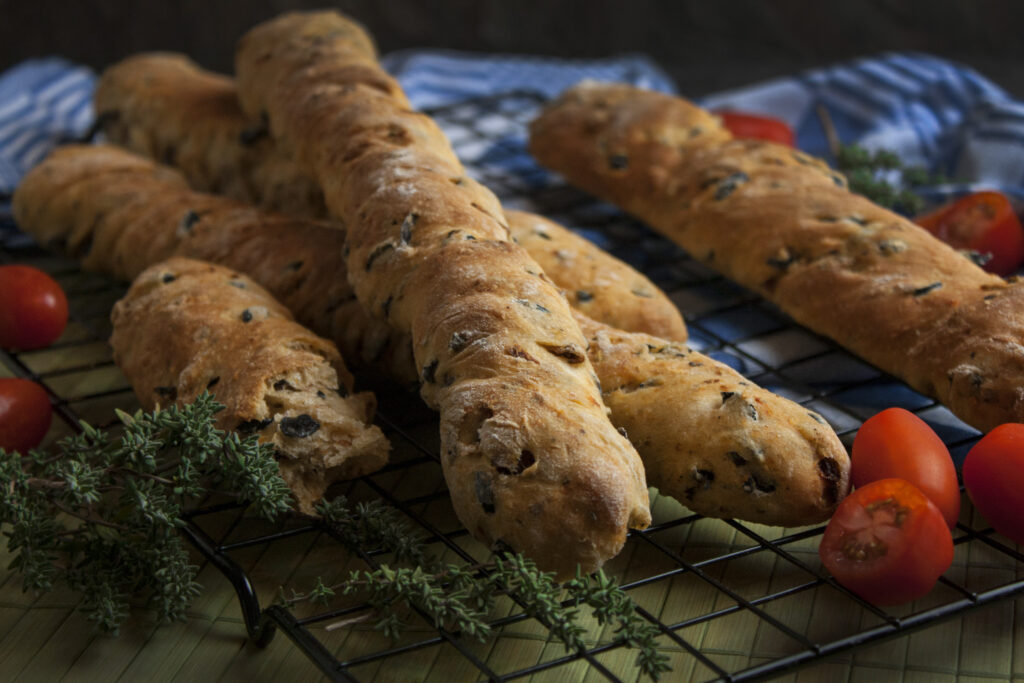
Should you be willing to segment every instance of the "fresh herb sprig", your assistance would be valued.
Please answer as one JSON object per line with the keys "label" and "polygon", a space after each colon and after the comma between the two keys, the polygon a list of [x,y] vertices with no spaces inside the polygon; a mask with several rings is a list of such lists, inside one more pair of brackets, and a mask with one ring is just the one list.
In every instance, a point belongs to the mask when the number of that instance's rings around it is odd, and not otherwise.
{"label": "fresh herb sprig", "polygon": [[862,146],[854,144],[844,146],[827,108],[820,103],[816,109],[830,151],[836,160],[836,167],[847,176],[849,191],[863,195],[877,204],[911,217],[920,213],[925,207],[925,200],[914,190],[918,187],[949,182],[942,173],[931,174],[924,166],[904,166],[898,155],[889,150],[878,150],[873,152]]}
{"label": "fresh herb sprig", "polygon": [[201,588],[178,530],[183,524],[182,515],[188,504],[209,491],[224,492],[250,504],[255,513],[270,519],[291,509],[291,497],[274,458],[272,446],[258,444],[255,437],[243,438],[216,428],[215,415],[224,407],[206,392],[189,405],[130,414],[116,410],[122,428],[119,437],[82,422],[82,432],[59,442],[54,452],[33,451],[27,455],[0,451],[0,477],[4,490],[0,502],[0,524],[14,557],[10,567],[21,572],[25,590],[47,591],[62,583],[82,593],[82,611],[103,630],[115,632],[129,613],[132,599],[142,597],[160,620],[180,620]]}
{"label": "fresh herb sprig", "polygon": [[837,166],[847,177],[850,191],[863,195],[877,204],[911,216],[919,213],[925,208],[925,201],[915,192],[914,188],[930,184],[940,184],[948,180],[941,174],[931,174],[922,166],[905,166],[896,154],[887,150],[870,151],[858,145],[839,146],[836,155]]}
{"label": "fresh herb sprig", "polygon": [[[0,525],[26,590],[47,591],[62,583],[83,594],[81,608],[102,630],[116,632],[138,597],[162,620],[180,620],[201,589],[180,534],[185,509],[209,491],[236,497],[270,520],[291,509],[291,497],[273,456],[273,447],[216,428],[216,414],[224,407],[205,393],[190,404],[130,415],[116,410],[121,429],[118,437],[83,422],[81,433],[60,441],[53,452],[32,451],[28,456],[0,451]],[[657,627],[638,615],[632,599],[601,571],[590,577],[580,574],[562,586],[525,557],[505,550],[485,565],[467,566],[440,563],[427,552],[426,544],[400,512],[378,500],[350,506],[343,496],[317,506],[324,523],[350,552],[384,549],[398,566],[381,565],[372,571],[355,571],[333,586],[319,578],[308,592],[279,597],[289,607],[305,601],[327,604],[335,596],[363,596],[369,610],[336,626],[374,619],[376,628],[395,638],[404,626],[400,609],[414,606],[440,626],[483,641],[493,634],[488,619],[499,596],[508,596],[545,625],[572,652],[586,649],[579,607],[586,604],[600,624],[613,624],[618,641],[638,649],[637,667],[654,680],[669,669],[667,656],[656,649]]]}
{"label": "fresh herb sprig", "polygon": [[467,567],[437,562],[427,554],[423,541],[395,509],[376,501],[351,510],[340,496],[329,503],[320,503],[318,510],[325,523],[351,552],[379,548],[392,554],[396,562],[409,561],[416,566],[397,569],[384,564],[374,571],[354,571],[337,583],[327,586],[320,577],[308,593],[293,592],[288,598],[281,589],[278,601],[289,607],[308,601],[327,605],[335,595],[364,596],[369,610],[331,626],[337,627],[373,620],[374,628],[396,638],[405,624],[394,608],[415,606],[439,627],[447,627],[483,641],[492,633],[487,619],[499,596],[507,596],[522,606],[525,613],[541,621],[569,652],[586,650],[586,628],[581,624],[579,606],[588,605],[599,624],[613,624],[618,641],[638,649],[636,663],[640,671],[655,680],[670,669],[667,656],[657,649],[658,628],[638,614],[631,598],[602,570],[591,576],[580,574],[562,586],[556,583],[553,573],[543,572],[530,560],[514,552],[499,552],[490,563]]}

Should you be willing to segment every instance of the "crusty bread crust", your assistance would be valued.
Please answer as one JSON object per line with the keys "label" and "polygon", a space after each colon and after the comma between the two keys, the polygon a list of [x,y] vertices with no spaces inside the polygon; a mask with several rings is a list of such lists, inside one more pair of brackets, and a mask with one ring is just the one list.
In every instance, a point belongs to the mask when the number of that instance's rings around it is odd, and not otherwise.
{"label": "crusty bread crust", "polygon": [[[645,463],[649,483],[705,514],[749,519],[765,523],[799,524],[818,521],[846,490],[848,461],[832,432],[797,405],[759,389],[719,363],[666,340],[609,329],[577,316],[590,342],[588,352],[616,426],[625,428]],[[173,198],[177,212],[149,216],[148,234],[159,242],[166,233],[178,239],[171,251],[228,265],[250,275],[286,304],[301,322],[356,353],[389,376],[406,382],[413,367],[410,340],[368,317],[351,294],[344,277],[343,234],[332,225],[287,219],[222,199],[213,204],[208,196],[182,189],[176,177],[164,182],[143,171],[128,175],[122,169],[141,169],[133,155],[97,147],[70,147],[56,151],[32,171],[15,199],[20,215],[32,216],[35,203],[60,208],[62,234],[28,222],[22,226],[31,234],[47,234],[61,242],[65,232],[76,232],[77,224],[96,215],[86,203],[73,212],[63,197],[75,185],[63,182],[63,176],[84,164],[83,156],[105,160],[91,164],[92,174],[107,179],[89,200],[106,205],[105,194],[122,195],[129,189],[142,204],[153,205]],[[518,226],[519,213],[509,212],[513,234],[543,229],[547,236],[535,239],[554,248],[574,250],[557,272],[573,273],[576,263],[588,270],[592,262],[584,245],[577,252],[565,229],[527,214]],[[618,261],[601,268],[622,269],[606,286],[594,286],[594,303],[616,295],[616,289],[641,277]],[[756,405],[758,420],[744,419],[744,412],[724,410],[739,404],[720,399],[727,391]],[[202,204],[205,212],[186,230],[181,230],[183,208]],[[590,313],[615,313],[615,301],[590,308]],[[98,263],[103,269],[113,265],[113,258]],[[103,225],[106,217],[99,215],[94,227]]]}
{"label": "crusty bread crust", "polygon": [[583,188],[616,203],[646,221],[718,271],[771,300],[800,323],[827,336],[921,392],[939,399],[964,421],[984,431],[1004,422],[1024,421],[1024,282],[990,275],[910,221],[846,190],[845,179],[820,161],[781,145],[751,140],[733,140],[715,117],[683,100],[622,85],[584,84],[568,91],[545,109],[531,127],[530,149],[536,158]]}
{"label": "crusty bread crust", "polygon": [[[247,274],[283,303],[302,324],[336,343],[346,360],[362,366],[386,367],[391,375],[407,384],[417,379],[407,336],[396,333],[387,323],[367,315],[344,278],[343,235],[333,224],[271,213],[237,201],[192,191],[179,173],[118,148],[99,145],[67,145],[54,150],[24,177],[16,190],[12,204],[16,222],[40,244],[83,259],[83,267],[129,281],[151,265],[175,255],[217,263]],[[93,247],[101,235],[105,236],[103,249]]]}
{"label": "crusty bread crust", "polygon": [[[139,154],[177,167],[196,190],[215,192],[297,216],[327,218],[322,192],[279,148],[265,130],[254,141],[246,132],[260,129],[248,123],[238,104],[233,79],[203,70],[181,54],[153,53],[130,57],[104,71],[97,90],[96,105],[106,138]],[[643,275],[576,234],[537,215],[520,211],[507,211],[506,216],[512,239],[525,248],[557,286],[563,289],[571,305],[595,319],[624,330],[639,331],[678,341],[686,340],[685,324],[674,304]],[[341,346],[344,355],[351,362],[347,347]]]}
{"label": "crusty bread crust", "polygon": [[321,186],[329,211],[347,225],[348,277],[361,303],[411,336],[425,402],[440,412],[442,464],[457,515],[471,533],[488,544],[503,542],[561,576],[592,571],[621,550],[629,528],[645,527],[650,521],[647,489],[639,455],[609,421],[579,332],[566,300],[524,250],[511,242],[500,204],[492,194],[467,176],[435,122],[412,110],[396,82],[360,47],[366,36],[359,27],[334,12],[287,14],[253,28],[240,42],[236,60],[241,105],[250,117],[266,114],[274,137]]}
{"label": "crusty bread crust", "polygon": [[324,217],[323,197],[319,187],[307,177],[296,173],[294,163],[277,148],[262,122],[248,120],[240,109],[233,80],[226,76],[202,70],[186,56],[173,53],[145,53],[126,58],[105,70],[98,82],[93,102],[100,128],[107,139],[139,154],[180,169],[195,189],[228,196],[297,216]]}
{"label": "crusty bread crust", "polygon": [[371,393],[351,394],[351,379],[334,345],[294,322],[289,311],[249,278],[225,267],[177,257],[145,269],[112,311],[114,358],[145,408],[190,402],[207,390],[226,408],[218,416],[219,427],[258,435],[260,441],[275,445],[282,474],[294,493],[299,509],[309,514],[330,483],[375,471],[386,463],[390,444],[377,426],[370,424],[375,403]]}
{"label": "crusty bread crust", "polygon": [[533,213],[509,210],[505,212],[512,238],[527,250],[557,286],[562,289],[572,307],[589,317],[621,330],[643,332],[672,341],[686,341],[687,331],[679,311],[663,292],[645,276],[584,238],[554,222]]}
{"label": "crusty bread crust", "polygon": [[765,524],[792,526],[811,524],[828,519],[849,488],[849,458],[843,444],[821,416],[754,384],[732,369],[683,345],[648,335],[618,331],[577,314],[577,320],[590,343],[589,355],[601,380],[605,403],[609,406],[613,423],[626,431],[642,456],[649,483],[694,511],[711,517],[733,517]]}

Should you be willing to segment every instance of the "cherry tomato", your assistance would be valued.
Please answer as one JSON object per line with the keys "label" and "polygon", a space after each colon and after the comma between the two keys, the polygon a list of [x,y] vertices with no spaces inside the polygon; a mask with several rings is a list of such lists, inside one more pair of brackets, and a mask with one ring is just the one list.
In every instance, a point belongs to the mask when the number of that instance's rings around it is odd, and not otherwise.
{"label": "cherry tomato", "polygon": [[715,112],[722,120],[724,126],[737,138],[753,138],[777,142],[791,147],[795,146],[795,136],[793,131],[784,121],[770,117],[731,111]]}
{"label": "cherry tomato", "polygon": [[861,597],[878,605],[892,605],[914,600],[927,594],[952,563],[953,555],[952,535],[937,507],[913,485],[901,479],[882,479],[857,489],[842,501],[825,529],[819,549],[819,554],[823,564],[839,583]]}
{"label": "cherry tomato", "polygon": [[851,456],[851,481],[856,488],[884,478],[900,478],[909,481],[930,499],[940,510],[949,527],[954,527],[959,517],[961,498],[955,465],[945,444],[925,422],[911,412],[901,408],[888,408],[865,421],[854,439]]}
{"label": "cherry tomato", "polygon": [[43,271],[24,265],[0,266],[0,348],[28,350],[48,347],[62,334],[68,319],[68,305],[64,292],[56,281]]}
{"label": "cherry tomato", "polygon": [[968,195],[951,204],[916,218],[915,222],[943,241],[956,248],[972,250],[992,257],[983,267],[986,271],[1007,276],[1024,262],[1024,229],[1007,197],[1000,192],[984,191]]}
{"label": "cherry tomato", "polygon": [[0,378],[0,446],[4,451],[26,453],[39,444],[45,436],[49,428],[52,416],[52,408],[46,392],[41,386],[29,380],[13,378]]}
{"label": "cherry tomato", "polygon": [[1010,423],[998,426],[987,434],[968,452],[963,465],[963,479],[969,495],[976,508],[995,530],[1019,544],[1024,544],[1024,424]]}

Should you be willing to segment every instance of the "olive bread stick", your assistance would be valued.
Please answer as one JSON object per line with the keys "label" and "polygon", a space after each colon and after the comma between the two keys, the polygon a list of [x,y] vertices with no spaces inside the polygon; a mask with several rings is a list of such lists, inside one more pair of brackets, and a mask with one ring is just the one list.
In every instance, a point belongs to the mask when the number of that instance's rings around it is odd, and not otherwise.
{"label": "olive bread stick", "polygon": [[[264,129],[256,137],[237,103],[237,93],[232,79],[203,70],[181,54],[154,53],[131,56],[103,72],[94,101],[107,139],[144,156],[176,166],[195,189],[222,194],[294,215],[325,218],[322,192],[278,148]],[[563,289],[571,304],[591,317],[621,329],[645,332],[668,339],[686,340],[686,329],[681,316],[672,302],[643,275],[586,240],[559,225],[529,212],[507,211],[506,216],[513,240],[523,246],[558,286]]]}
{"label": "olive bread stick", "polygon": [[785,146],[753,140],[734,140],[715,117],[684,100],[627,86],[588,83],[571,89],[548,106],[531,125],[530,149],[539,161],[583,188],[617,204],[647,222],[723,274],[769,299],[800,323],[832,339],[921,392],[939,399],[964,421],[982,430],[1024,418],[1024,281],[1002,279],[983,270],[909,220],[848,191],[845,179],[820,161]]}
{"label": "olive bread stick", "polygon": [[681,344],[643,334],[618,331],[577,313],[577,319],[590,344],[589,355],[601,380],[604,400],[611,410],[612,423],[626,431],[642,456],[649,483],[694,511],[711,517],[733,517],[765,524],[795,526],[826,521],[850,487],[848,454],[838,437],[823,418],[800,405],[761,388],[727,366]]}
{"label": "olive bread stick", "polygon": [[229,77],[203,70],[184,55],[172,53],[144,53],[131,56],[107,68],[101,75],[94,96],[94,105],[100,130],[108,140],[142,155],[180,169],[195,189],[228,196],[294,215],[324,217],[322,191],[307,177],[297,173],[293,162],[282,153],[267,134],[265,123],[248,121],[240,109],[233,80]]}
{"label": "olive bread stick", "polygon": [[[384,369],[391,378],[406,385],[417,381],[408,337],[393,330],[386,322],[368,316],[356,300],[345,278],[343,251],[344,235],[337,224],[288,217],[187,189],[180,175],[120,149],[101,145],[72,145],[56,149],[28,175],[18,189],[14,207],[22,227],[44,245],[87,258],[85,266],[128,281],[146,267],[175,254],[222,264],[249,275],[283,302],[302,324],[337,343],[348,364],[361,368]],[[549,261],[557,285],[576,293],[576,306],[601,322],[638,331],[676,330],[675,336],[685,336],[685,328],[673,303],[640,273],[559,225],[526,212],[508,212],[511,232],[532,247],[531,253]],[[99,232],[118,237],[99,250],[73,249],[75,243],[92,243]],[[628,297],[643,305],[633,308],[618,301],[624,290],[637,290]],[[87,181],[89,192],[78,187]]]}
{"label": "olive bread stick", "polygon": [[[244,272],[273,294],[304,325],[337,343],[345,359],[358,365],[387,368],[390,375],[407,384],[417,378],[408,338],[393,331],[387,323],[366,315],[344,277],[343,234],[327,223],[270,213],[236,201],[190,190],[180,174],[121,149],[102,145],[71,145],[57,148],[28,173],[16,189],[12,205],[16,222],[40,244],[83,258],[83,267],[129,281],[144,269],[175,254],[213,262]],[[102,248],[86,249],[100,234],[117,236]]]}
{"label": "olive bread stick", "polygon": [[[664,340],[607,329],[585,318],[577,317],[589,340],[588,352],[611,407],[613,424],[625,428],[644,461],[651,484],[708,514],[791,523],[815,521],[830,497],[845,492],[846,453],[829,453],[836,441],[819,434],[828,427],[809,423],[807,413],[794,404],[763,392],[711,359]],[[305,325],[339,343],[340,348],[373,349],[366,359],[399,381],[408,381],[412,366],[410,341],[369,318],[351,295],[344,278],[343,234],[333,226],[276,217],[221,198],[218,205],[199,203],[207,195],[181,190],[178,183],[161,183],[140,172],[132,185],[138,198],[156,207],[169,196],[177,208],[162,218],[152,216],[149,234],[173,234],[180,240],[174,252],[225,264],[242,271],[271,290]],[[77,168],[80,156],[103,155],[108,163],[94,166],[94,174],[118,173],[118,158],[134,169],[134,156],[125,151],[114,155],[99,147],[68,147],[55,152],[32,171],[15,200],[21,214],[31,215],[34,203],[63,204],[59,191],[48,189],[41,179],[60,187],[61,167]],[[735,413],[722,412],[726,402],[714,399],[727,391],[753,396],[765,406],[757,420],[742,420]],[[715,462],[734,452],[752,464],[719,473],[714,487],[707,476],[692,472],[717,472]],[[537,239],[553,245],[562,244],[559,225],[540,224],[553,240]],[[182,216],[202,205],[204,212],[182,231]],[[822,486],[814,487],[814,465],[829,456],[837,463],[819,465]],[[120,193],[119,181],[101,184],[100,192]],[[77,217],[67,214],[61,227],[72,230]],[[536,220],[526,215],[524,232],[537,228]],[[734,422],[724,434],[718,434],[728,414]],[[744,487],[752,476],[760,487],[748,493]],[[702,487],[692,490],[695,476],[703,477]],[[595,288],[595,301],[605,296],[601,288]],[[508,212],[514,227],[520,214]],[[24,227],[34,234],[41,232],[31,224]],[[324,306],[324,301],[344,302],[337,306]],[[716,448],[703,451],[706,443],[716,443]],[[834,473],[835,489],[826,488]]]}
{"label": "olive bread stick", "polygon": [[207,390],[226,408],[218,417],[220,427],[258,435],[260,441],[274,444],[282,474],[295,496],[300,510],[309,514],[330,483],[375,471],[386,463],[389,445],[381,430],[370,422],[375,406],[372,393],[351,394],[351,379],[334,345],[295,323],[287,310],[254,281],[228,268],[176,257],[145,269],[112,311],[114,357],[146,410],[167,403],[188,403]]}
{"label": "olive bread stick", "polygon": [[236,57],[240,102],[250,118],[266,115],[272,136],[322,188],[329,213],[346,224],[348,277],[362,305],[410,335],[425,402],[440,413],[442,464],[456,514],[474,536],[488,544],[504,543],[561,576],[594,570],[622,549],[628,529],[649,525],[648,493],[639,456],[608,419],[581,334],[564,297],[523,249],[511,242],[500,204],[491,193],[467,176],[434,121],[412,109],[398,85],[362,47],[370,41],[361,28],[335,12],[289,13],[251,29],[240,41]]}
{"label": "olive bread stick", "polygon": [[591,318],[622,330],[642,332],[673,341],[685,341],[687,337],[686,327],[678,310],[665,294],[645,276],[584,238],[552,221],[533,213],[509,210],[505,214],[514,240],[528,251],[554,283],[563,290],[572,307]]}

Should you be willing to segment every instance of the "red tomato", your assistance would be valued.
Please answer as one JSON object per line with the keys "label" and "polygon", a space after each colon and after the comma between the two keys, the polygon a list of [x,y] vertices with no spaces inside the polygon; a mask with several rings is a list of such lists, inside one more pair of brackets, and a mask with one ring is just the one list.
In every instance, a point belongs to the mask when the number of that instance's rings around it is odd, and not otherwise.
{"label": "red tomato", "polygon": [[949,527],[954,527],[959,517],[961,499],[956,469],[946,446],[930,427],[916,415],[902,408],[888,408],[865,421],[854,439],[851,456],[851,481],[855,487],[861,487],[871,482],[887,478],[899,478],[909,481],[930,499],[940,510]]}
{"label": "red tomato", "polygon": [[32,448],[38,446],[48,431],[52,416],[52,408],[46,392],[41,386],[29,380],[12,378],[0,378],[0,446],[4,451],[26,453]]}
{"label": "red tomato", "polygon": [[68,304],[64,293],[59,284],[43,271],[24,265],[0,266],[0,348],[28,350],[48,347],[62,334],[68,319]]}
{"label": "red tomato", "polygon": [[969,495],[976,508],[995,530],[1017,543],[1024,544],[1024,424],[1010,423],[998,426],[987,434],[968,452],[963,465],[963,478]]}
{"label": "red tomato", "polygon": [[722,120],[724,126],[737,138],[753,138],[777,142],[791,147],[795,146],[795,136],[793,131],[785,122],[775,118],[732,111],[715,112]]}
{"label": "red tomato", "polygon": [[891,605],[911,601],[926,595],[951,564],[953,557],[952,535],[937,507],[913,485],[901,479],[883,479],[857,489],[842,501],[825,529],[819,549],[819,554],[823,564],[839,583],[861,597],[878,605]]}
{"label": "red tomato", "polygon": [[1011,274],[1024,260],[1024,229],[1006,196],[999,192],[985,191],[968,195],[951,204],[919,217],[915,221],[934,235],[955,248],[972,250],[992,257],[983,267],[987,271],[1001,275]]}

